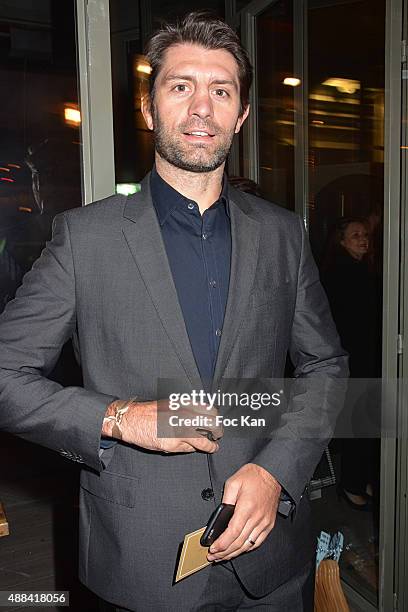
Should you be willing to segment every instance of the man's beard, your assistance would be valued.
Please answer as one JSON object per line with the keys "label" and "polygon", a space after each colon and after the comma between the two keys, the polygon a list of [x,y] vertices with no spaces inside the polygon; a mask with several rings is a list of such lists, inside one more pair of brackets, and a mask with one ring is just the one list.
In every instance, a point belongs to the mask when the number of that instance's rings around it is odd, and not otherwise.
{"label": "man's beard", "polygon": [[[180,124],[176,132],[169,131],[163,124],[156,109],[155,108],[153,113],[154,127],[154,134],[155,148],[158,154],[169,163],[181,169],[192,172],[203,173],[214,171],[224,163],[230,150],[234,134],[234,131],[229,132],[221,129],[213,124],[212,122],[202,121],[200,126],[196,125],[192,125],[191,121]],[[183,146],[181,139],[183,134],[193,130],[208,131],[215,134],[219,140],[218,146],[210,152],[204,143],[191,144],[187,143]]]}

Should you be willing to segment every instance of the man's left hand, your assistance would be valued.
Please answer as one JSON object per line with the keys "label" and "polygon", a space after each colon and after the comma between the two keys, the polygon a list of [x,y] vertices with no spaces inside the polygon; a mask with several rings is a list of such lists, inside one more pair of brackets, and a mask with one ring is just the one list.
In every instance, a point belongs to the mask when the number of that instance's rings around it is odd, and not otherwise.
{"label": "man's left hand", "polygon": [[217,540],[211,545],[207,559],[211,561],[226,561],[260,546],[274,527],[281,489],[279,482],[264,468],[255,464],[249,463],[243,466],[226,481],[222,503],[235,504],[235,510],[227,528]]}

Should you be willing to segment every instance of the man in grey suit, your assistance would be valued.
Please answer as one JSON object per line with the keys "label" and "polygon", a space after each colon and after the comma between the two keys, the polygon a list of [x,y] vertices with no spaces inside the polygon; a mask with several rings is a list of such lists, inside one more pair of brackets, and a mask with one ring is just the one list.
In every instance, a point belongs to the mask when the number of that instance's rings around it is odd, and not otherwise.
{"label": "man in grey suit", "polygon": [[[257,609],[302,611],[313,609],[314,546],[306,487],[330,435],[331,383],[347,375],[347,366],[309,248],[302,222],[295,214],[229,187],[223,171],[234,133],[238,133],[249,112],[248,95],[252,75],[249,60],[236,35],[224,22],[202,13],[192,13],[178,26],[166,26],[150,40],[147,56],[152,68],[149,95],[144,98],[142,113],[155,138],[155,169],[143,180],[141,192],[129,197],[117,196],[56,216],[52,238],[1,318],[0,428],[50,448],[83,465],[80,481],[80,580],[115,609],[168,611]],[[277,435],[269,437],[233,437],[210,424],[208,438],[193,431],[182,437],[158,437],[157,424],[160,411],[157,379],[177,379],[188,389],[198,380],[216,390],[224,379],[267,379],[282,377],[288,352],[294,366],[294,379],[302,383],[282,421]],[[205,525],[212,510],[221,500],[235,505],[235,512],[226,530],[208,551],[209,567],[173,584],[177,552],[184,535]],[[84,388],[62,386],[46,378],[68,338],[75,338],[83,372]],[[307,381],[323,378],[326,392],[317,396],[307,389]],[[289,517],[276,513],[282,499],[290,506]],[[310,435],[317,418],[322,425],[319,436]],[[205,405],[186,412],[205,414]]]}

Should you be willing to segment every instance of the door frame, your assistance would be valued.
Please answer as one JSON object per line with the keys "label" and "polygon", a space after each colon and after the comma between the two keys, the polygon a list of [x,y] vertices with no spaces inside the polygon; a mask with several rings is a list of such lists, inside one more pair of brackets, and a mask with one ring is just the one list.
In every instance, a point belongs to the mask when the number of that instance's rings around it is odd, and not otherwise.
{"label": "door frame", "polygon": [[[408,415],[406,409],[408,402],[408,361],[404,345],[406,341],[408,326],[408,199],[408,79],[408,61],[407,52],[408,30],[408,0],[404,0],[398,7],[398,13],[395,17],[397,26],[402,12],[402,46],[400,50],[401,66],[401,117],[400,164],[401,172],[400,177],[401,193],[401,213],[400,217],[401,229],[401,275],[399,335],[398,351],[399,357],[400,394],[399,401],[398,440],[397,451],[398,455],[397,488],[397,521],[396,535],[397,549],[395,587],[395,607],[400,610],[405,610],[408,606],[408,551],[405,545],[408,538],[408,510],[407,506],[408,484]],[[396,154],[393,163],[398,163]]]}
{"label": "door frame", "polygon": [[81,112],[81,132],[83,205],[106,197],[115,193],[115,179],[113,123],[110,31],[109,8],[109,0],[90,1],[86,0],[76,0],[77,38],[77,60],[79,79],[79,101]]}
{"label": "door frame", "polygon": [[[386,0],[384,133],[384,237],[383,290],[383,339],[382,378],[393,383],[387,387],[392,391],[389,396],[391,406],[386,407],[396,425],[396,437],[384,436],[381,441],[381,481],[379,540],[380,572],[379,609],[385,612],[389,610],[401,609],[398,602],[406,588],[403,581],[397,581],[401,570],[401,556],[406,554],[404,543],[401,539],[400,520],[403,502],[401,483],[397,486],[397,480],[407,459],[407,447],[401,445],[406,419],[399,382],[400,370],[400,323],[399,316],[401,301],[401,275],[404,265],[401,260],[402,234],[401,214],[403,207],[401,197],[401,96],[402,92],[401,71],[401,55],[403,0]],[[390,509],[389,499],[394,502]]]}

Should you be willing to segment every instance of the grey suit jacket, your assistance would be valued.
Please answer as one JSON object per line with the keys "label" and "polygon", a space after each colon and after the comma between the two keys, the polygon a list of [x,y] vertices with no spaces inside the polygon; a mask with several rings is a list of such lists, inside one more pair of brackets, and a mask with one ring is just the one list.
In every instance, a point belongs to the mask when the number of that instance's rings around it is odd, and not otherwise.
{"label": "grey suit jacket", "polygon": [[[331,433],[329,426],[318,440],[307,435],[310,420],[331,411],[329,393],[307,400],[307,392],[297,400],[295,415],[283,422],[289,435],[271,439],[224,439],[219,452],[211,457],[201,453],[164,455],[121,443],[106,451],[103,464],[99,455],[101,428],[107,405],[116,398],[155,399],[158,378],[176,378],[188,385],[199,378],[152,201],[147,176],[139,193],[129,197],[113,196],[95,204],[61,213],[54,219],[53,236],[0,319],[0,428],[52,449],[83,464],[80,483],[80,579],[100,596],[129,609],[161,609],[176,610],[181,597],[199,594],[207,579],[208,569],[172,586],[177,550],[185,534],[204,526],[215,504],[221,500],[224,482],[237,468],[250,461],[266,467],[280,482],[297,503],[296,515],[288,519],[278,516],[274,528],[262,547],[235,560],[233,564],[247,590],[260,597],[287,580],[314,555],[315,546],[309,524],[309,503],[303,493]],[[313,261],[301,219],[291,212],[231,188],[230,201],[232,252],[230,287],[221,342],[215,370],[214,389],[223,378],[260,378],[283,377],[286,356],[289,351],[298,381],[324,374],[329,380],[347,376],[347,358],[341,347]],[[84,388],[64,387],[47,379],[66,340],[73,336],[77,342],[83,374]],[[216,496],[211,500],[203,499],[202,490],[212,487]]]}

